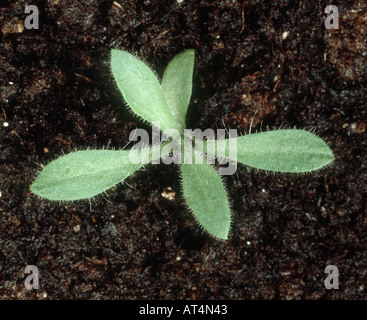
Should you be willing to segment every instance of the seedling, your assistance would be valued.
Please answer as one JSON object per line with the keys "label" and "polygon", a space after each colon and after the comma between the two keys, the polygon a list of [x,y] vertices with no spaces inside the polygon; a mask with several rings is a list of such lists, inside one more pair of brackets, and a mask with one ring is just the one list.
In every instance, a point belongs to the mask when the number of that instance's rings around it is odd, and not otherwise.
{"label": "seedling", "polygon": [[[276,172],[304,173],[319,169],[331,163],[334,158],[333,153],[325,142],[313,133],[304,130],[290,129],[262,132],[218,140],[204,140],[196,139],[203,148],[203,153],[187,139],[185,120],[192,90],[192,80],[195,55],[193,50],[186,50],[174,57],[165,70],[161,84],[150,68],[143,62],[127,52],[119,50],[111,50],[111,68],[118,87],[131,110],[142,119],[153,124],[160,123],[160,128],[165,134],[165,141],[161,144],[143,145],[136,155],[140,155],[139,161],[132,161],[131,150],[88,150],[72,152],[57,159],[45,166],[31,186],[31,191],[39,196],[51,200],[68,201],[87,199],[104,192],[124,180],[149,162],[156,162],[158,158],[171,157],[173,150],[180,151],[185,155],[180,160],[183,193],[185,202],[203,228],[216,238],[227,239],[230,228],[231,214],[227,195],[221,178],[214,167],[210,165],[209,158],[221,157],[259,169]],[[202,156],[201,161],[197,161],[198,156]],[[193,153],[187,157],[188,151]]]}

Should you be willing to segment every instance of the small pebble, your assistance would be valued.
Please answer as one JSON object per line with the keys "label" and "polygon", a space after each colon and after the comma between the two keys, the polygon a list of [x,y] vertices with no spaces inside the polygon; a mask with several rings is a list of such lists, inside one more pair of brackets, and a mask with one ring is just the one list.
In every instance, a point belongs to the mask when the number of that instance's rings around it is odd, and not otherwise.
{"label": "small pebble", "polygon": [[282,40],[284,40],[288,37],[289,33],[289,31],[285,31],[284,33],[283,31],[281,38],[282,36]]}
{"label": "small pebble", "polygon": [[162,191],[161,196],[167,199],[172,201],[173,200],[175,199],[176,192],[170,187],[166,187],[168,188],[164,188],[163,193]]}
{"label": "small pebble", "polygon": [[19,33],[22,33],[24,30],[24,26],[22,22],[18,22],[20,23],[17,23],[16,27],[16,31]]}

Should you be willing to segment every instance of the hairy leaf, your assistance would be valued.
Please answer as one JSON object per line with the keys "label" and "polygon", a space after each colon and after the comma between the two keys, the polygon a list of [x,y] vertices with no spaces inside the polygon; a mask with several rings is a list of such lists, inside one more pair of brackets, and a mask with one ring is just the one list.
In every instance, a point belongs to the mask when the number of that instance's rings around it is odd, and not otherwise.
{"label": "hairy leaf", "polygon": [[168,65],[164,73],[161,85],[166,98],[167,103],[175,119],[183,130],[186,126],[186,115],[192,91],[192,80],[195,57],[195,52],[193,49],[189,49],[182,52],[175,56]]}
{"label": "hairy leaf", "polygon": [[230,210],[227,197],[221,178],[217,173],[204,159],[203,164],[184,164],[181,166],[182,170],[182,181],[185,200],[186,200],[188,205],[192,210],[199,223],[212,235],[221,239],[227,239],[231,221]]}
{"label": "hairy leaf", "polygon": [[[304,130],[290,129],[280,130],[256,133],[234,138],[213,142],[207,142],[207,147],[211,143],[215,143],[217,148],[215,154],[211,153],[213,155],[223,155],[225,150],[227,158],[231,159],[255,168],[273,171],[296,173],[308,172],[319,169],[329,164],[334,160],[334,156],[328,145],[319,137],[314,134]],[[230,151],[231,145],[229,140],[236,139],[237,143],[237,153]],[[209,153],[211,148],[208,148]]]}
{"label": "hairy leaf", "polygon": [[143,159],[142,163],[136,164],[132,164],[129,158],[129,150],[123,150],[115,151],[113,150],[86,150],[69,153],[51,162],[44,167],[31,186],[31,191],[37,195],[50,200],[65,200],[69,201],[89,198],[105,191],[122,181],[148,162],[150,158]]}
{"label": "hairy leaf", "polygon": [[159,121],[161,130],[174,129],[181,131],[179,126],[172,114],[167,104],[161,85],[151,69],[143,62],[127,52],[120,50],[113,49],[111,52],[111,66],[113,75],[122,94],[126,102],[135,113],[143,119],[151,123]]}

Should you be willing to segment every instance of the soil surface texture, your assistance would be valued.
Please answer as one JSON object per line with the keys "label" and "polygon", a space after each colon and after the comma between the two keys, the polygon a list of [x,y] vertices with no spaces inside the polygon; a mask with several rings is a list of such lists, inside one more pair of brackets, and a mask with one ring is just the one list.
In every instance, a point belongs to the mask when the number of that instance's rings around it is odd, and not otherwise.
{"label": "soil surface texture", "polygon": [[[367,39],[367,6],[364,0],[333,0],[339,11],[339,29],[327,29],[324,24],[327,15],[324,10],[330,1],[302,0],[203,1],[191,0],[88,0],[84,1],[62,0],[18,0],[2,4],[0,11],[0,299],[367,299]],[[332,165],[314,174],[300,175],[267,173],[239,165],[236,174],[224,177],[232,207],[232,226],[228,241],[219,241],[207,236],[184,206],[178,165],[150,165],[95,200],[70,203],[51,202],[33,195],[28,188],[43,166],[64,153],[90,148],[122,148],[128,143],[130,131],[138,127],[152,130],[128,111],[110,71],[109,60],[110,49],[125,49],[142,58],[161,76],[167,63],[178,53],[189,48],[196,49],[194,88],[187,121],[188,128],[236,128],[240,134],[261,131],[292,127],[314,130],[331,146],[336,158]],[[35,265],[39,272],[39,290],[27,290],[24,286],[26,265]],[[39,9],[39,29],[27,29],[25,7],[31,4]],[[339,289],[325,289],[327,265],[337,266],[339,273]]]}

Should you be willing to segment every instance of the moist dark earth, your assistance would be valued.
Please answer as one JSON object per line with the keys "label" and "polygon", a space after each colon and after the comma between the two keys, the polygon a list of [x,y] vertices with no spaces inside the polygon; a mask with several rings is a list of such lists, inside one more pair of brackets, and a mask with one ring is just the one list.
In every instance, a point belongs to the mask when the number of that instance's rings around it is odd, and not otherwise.
{"label": "moist dark earth", "polygon": [[[325,8],[331,2],[310,0],[238,1],[154,1],[104,1],[8,1],[0,14],[0,299],[327,299],[367,299],[367,131],[367,6],[365,1],[332,1],[339,11],[339,29],[331,30],[325,27]],[[219,241],[207,235],[185,208],[177,165],[150,165],[108,192],[108,196],[97,196],[94,200],[69,203],[50,202],[32,194],[28,188],[43,166],[63,153],[90,148],[123,148],[129,141],[129,133],[136,128],[151,128],[129,113],[110,71],[109,56],[112,48],[127,50],[142,58],[161,76],[165,67],[175,54],[192,47],[196,51],[193,91],[187,122],[188,128],[236,128],[241,135],[251,132],[291,127],[313,130],[329,144],[335,155],[334,164],[313,174],[301,175],[267,173],[239,165],[236,174],[224,177],[232,207],[232,226],[228,241]],[[39,289],[27,291],[24,285],[26,265],[36,265],[39,271]],[[26,29],[25,6],[35,4],[39,11],[39,29]],[[324,282],[327,265],[337,266],[339,273],[339,289],[326,289]]]}

